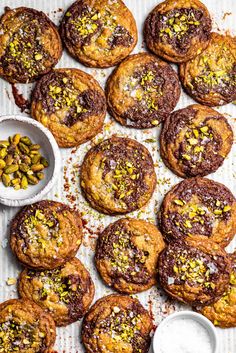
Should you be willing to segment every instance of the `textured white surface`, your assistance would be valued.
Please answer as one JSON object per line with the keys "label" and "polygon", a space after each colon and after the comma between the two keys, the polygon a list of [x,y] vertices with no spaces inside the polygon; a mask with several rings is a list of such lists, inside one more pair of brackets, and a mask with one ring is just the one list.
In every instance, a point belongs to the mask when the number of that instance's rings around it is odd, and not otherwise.
{"label": "textured white surface", "polygon": [[[61,150],[62,164],[61,174],[57,184],[47,196],[50,199],[61,201],[75,206],[84,214],[84,218],[87,222],[83,245],[78,252],[78,256],[84,263],[89,270],[96,285],[96,299],[112,291],[102,284],[94,267],[93,258],[93,252],[97,231],[102,229],[117,218],[101,215],[90,208],[80,193],[78,185],[79,177],[78,167],[81,163],[86,152],[91,146],[91,141],[77,149],[67,150]],[[156,167],[158,183],[155,193],[147,206],[140,211],[134,212],[130,216],[143,218],[155,222],[155,212],[159,207],[165,193],[176,183],[181,180],[164,166],[160,158],[158,144],[154,142],[147,142],[151,139],[155,139],[159,136],[160,128],[143,131],[121,127],[107,116],[103,132],[93,139],[93,143],[102,138],[111,136],[114,132],[122,136],[129,136],[136,139],[147,147],[152,154]],[[0,206],[0,302],[17,296],[16,288],[12,286],[6,286],[7,277],[17,277],[21,267],[12,255],[7,242],[10,221],[16,213],[16,209]],[[157,324],[170,313],[176,310],[183,310],[184,306],[175,303],[166,298],[159,289],[153,288],[147,292],[137,295],[141,302],[152,312]],[[219,27],[223,30],[229,30],[232,34],[236,19],[236,0],[202,0],[208,7],[213,17],[215,31]],[[63,12],[57,12],[60,8],[64,10],[71,4],[72,0],[0,0],[0,13],[2,13],[5,6],[14,7],[24,5],[42,10],[48,14],[53,21],[57,24]],[[79,336],[80,323],[76,323],[65,328],[57,330],[58,335],[56,349],[61,353],[84,353]],[[149,12],[161,0],[125,0],[126,5],[132,10],[137,22],[139,31],[139,41],[134,52],[144,50],[142,31],[143,22]],[[231,152],[220,169],[208,177],[224,183],[235,193],[236,187],[236,167],[234,162],[236,155],[236,145]],[[0,115],[11,114],[19,114],[19,109],[14,105],[10,85],[0,79],[1,94],[0,99]],[[86,68],[75,61],[64,52],[58,67],[74,67],[79,68],[91,74],[104,86],[105,81],[112,69],[98,70]],[[236,353],[236,329],[229,329],[225,330],[217,329],[220,343],[219,353]],[[231,104],[218,109],[226,116],[233,127],[236,137],[236,106]],[[177,108],[182,108],[193,102],[183,91]],[[32,86],[18,86],[21,91],[29,94]],[[235,240],[229,247],[230,252],[235,248]],[[223,20],[224,13],[233,13],[228,15]]]}

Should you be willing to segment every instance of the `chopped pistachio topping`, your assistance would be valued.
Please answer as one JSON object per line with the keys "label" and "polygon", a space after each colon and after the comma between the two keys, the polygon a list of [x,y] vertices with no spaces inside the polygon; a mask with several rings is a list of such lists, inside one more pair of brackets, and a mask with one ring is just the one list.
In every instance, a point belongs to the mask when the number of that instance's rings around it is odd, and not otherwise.
{"label": "chopped pistachio topping", "polygon": [[[216,71],[215,72],[206,70],[206,72],[201,75],[200,75],[195,78],[195,82],[198,83],[202,83],[206,84],[211,87],[213,87],[219,85],[224,85],[228,83],[231,79],[228,73],[225,71],[224,70]],[[234,82],[234,86],[236,83],[236,82]],[[236,80],[236,75],[235,78]]]}
{"label": "chopped pistachio topping", "polygon": [[37,327],[31,324],[24,322],[20,323],[18,317],[17,320],[11,319],[7,321],[0,324],[0,352],[7,353],[16,352],[20,352],[23,350],[32,350],[32,347],[39,348],[43,343],[43,339],[46,335],[42,332],[38,332]]}
{"label": "chopped pistachio topping", "polygon": [[206,287],[214,289],[215,288],[215,284],[210,281],[211,267],[208,267],[208,266],[202,259],[198,258],[189,258],[187,255],[186,251],[183,251],[182,254],[177,257],[175,265],[173,266],[173,270],[174,272],[177,276],[179,280],[188,281],[195,284],[201,284]]}
{"label": "chopped pistachio topping", "polygon": [[[181,207],[177,207],[177,216],[174,222],[176,226],[180,228],[186,235],[191,235],[191,230],[197,223],[203,226],[206,225],[213,225],[216,219],[220,218],[227,217],[227,212],[230,212],[232,206],[227,205],[225,201],[214,200],[214,199],[210,200],[208,205],[204,204],[204,205],[194,203],[190,201],[187,203],[181,199],[174,199],[173,203]],[[178,217],[181,216],[181,218]]]}
{"label": "chopped pistachio topping", "polygon": [[121,229],[117,229],[115,233],[117,239],[112,245],[112,259],[111,264],[113,269],[121,273],[124,273],[132,269],[131,275],[135,276],[137,273],[141,272],[141,268],[146,261],[148,255],[145,254],[145,252],[137,248],[131,240],[131,234],[126,230]]}
{"label": "chopped pistachio topping", "polygon": [[139,324],[142,316],[136,314],[132,311],[124,311],[123,309],[119,308],[120,309],[117,313],[117,310],[114,310],[115,306],[109,317],[108,317],[103,321],[101,323],[99,330],[105,331],[107,333],[115,340],[119,341],[121,340],[127,343],[132,343],[136,335],[139,331]]}
{"label": "chopped pistachio topping", "polygon": [[[190,125],[185,134],[186,139],[186,143],[183,144],[181,154],[182,159],[182,163],[189,165],[193,168],[202,163],[204,159],[204,155],[203,154],[208,144],[214,142],[212,130],[206,125],[201,126],[197,127],[194,125]],[[217,148],[214,144],[214,149]]]}
{"label": "chopped pistachio topping", "polygon": [[204,55],[201,55],[200,60],[199,73],[194,79],[192,83],[195,83],[205,85],[211,88],[219,87],[236,86],[236,76],[234,70],[235,63],[235,59],[232,54],[230,48],[223,44],[219,48],[219,44],[213,42],[210,47],[209,51],[206,50]]}
{"label": "chopped pistachio topping", "polygon": [[139,179],[140,175],[137,171],[137,170],[133,163],[128,161],[124,162],[119,160],[116,164],[113,175],[114,181],[111,185],[111,189],[109,185],[109,191],[112,192],[112,189],[118,199],[122,199],[126,197],[131,195],[134,191],[132,187],[133,183],[137,180]]}
{"label": "chopped pistachio topping", "polygon": [[174,203],[181,206],[185,206],[184,205],[186,202],[182,200],[178,199],[177,199],[173,201],[175,202]]}
{"label": "chopped pistachio topping", "polygon": [[89,35],[94,33],[97,29],[98,27],[97,20],[101,17],[100,13],[95,13],[93,10],[91,13],[84,16],[83,17],[79,17],[75,20],[71,20],[70,23],[74,25],[80,35],[80,36],[85,37]]}
{"label": "chopped pistachio topping", "polygon": [[[129,91],[132,98],[135,98],[143,107],[148,109],[148,111],[152,112],[158,110],[158,97],[162,96],[162,92],[160,84],[157,83],[156,76],[154,70],[148,69],[143,72],[144,73],[137,72],[130,78],[128,83],[124,86],[124,92]],[[154,120],[151,122],[154,126],[159,124],[159,120]]]}
{"label": "chopped pistachio topping", "polygon": [[227,212],[231,210],[231,207],[228,205],[226,205],[225,207],[224,205],[223,212]]}
{"label": "chopped pistachio topping", "polygon": [[[70,87],[64,86],[64,87],[49,85],[49,95],[54,101],[54,106],[57,111],[66,107],[69,108],[73,108],[75,109],[75,113],[78,114],[87,112],[87,109],[86,109],[81,105],[79,101],[78,96],[80,92],[79,91],[77,92]],[[65,76],[62,80],[65,85],[68,81],[68,80]]]}
{"label": "chopped pistachio topping", "polygon": [[24,227],[29,237],[29,241],[38,247],[42,249],[46,249],[48,245],[48,241],[54,240],[58,248],[62,245],[62,239],[59,232],[59,224],[57,216],[54,212],[49,215],[45,215],[42,210],[38,209],[35,212],[25,219],[24,223]]}
{"label": "chopped pistachio topping", "polygon": [[45,53],[41,37],[42,33],[41,27],[37,20],[34,20],[29,23],[27,23],[19,30],[15,32],[11,38],[10,42],[8,42],[5,50],[5,54],[2,60],[6,67],[9,67],[9,72],[12,64],[16,66],[20,74],[22,70],[26,71],[29,78],[36,76],[45,69],[44,64],[43,58],[48,58],[48,53]]}
{"label": "chopped pistachio topping", "polygon": [[236,285],[236,274],[234,271],[232,274],[231,272],[230,279],[230,284],[232,285]]}
{"label": "chopped pistachio topping", "polygon": [[67,277],[63,276],[60,269],[56,269],[54,270],[49,270],[41,272],[29,271],[29,279],[34,278],[37,274],[37,280],[41,282],[42,286],[39,290],[41,299],[43,300],[47,299],[48,296],[53,295],[57,295],[61,304],[68,304],[72,300],[81,295],[81,287],[79,277],[76,277],[76,282],[72,281],[69,276]]}
{"label": "chopped pistachio topping", "polygon": [[170,18],[169,14],[165,14],[162,21],[163,23],[163,27],[160,31],[160,37],[162,37],[165,35],[169,36],[169,38],[171,38],[175,36],[179,39],[188,33],[189,29],[192,28],[200,26],[200,22],[196,20],[194,13],[191,11],[187,12],[189,13],[182,13],[178,12],[173,14]]}
{"label": "chopped pistachio topping", "polygon": [[109,43],[109,38],[105,38],[103,34],[105,29],[107,29],[114,33],[114,30],[118,28],[119,26],[116,20],[115,15],[114,17],[107,7],[106,9],[100,11],[85,11],[81,17],[74,19],[70,16],[69,22],[75,27],[81,37],[84,38],[95,34],[101,27],[102,29],[96,43],[101,44],[102,47],[106,47]]}

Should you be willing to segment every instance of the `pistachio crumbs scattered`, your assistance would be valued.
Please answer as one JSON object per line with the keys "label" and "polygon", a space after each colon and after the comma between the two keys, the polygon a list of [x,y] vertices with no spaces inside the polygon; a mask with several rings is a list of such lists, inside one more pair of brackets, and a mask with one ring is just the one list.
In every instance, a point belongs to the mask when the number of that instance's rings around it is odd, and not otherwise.
{"label": "pistachio crumbs scattered", "polygon": [[32,324],[28,324],[24,322],[21,323],[17,320],[9,319],[9,321],[4,322],[0,324],[0,352],[20,352],[24,349],[25,350],[29,350],[35,348],[41,347],[46,333],[40,332],[38,333],[35,326]]}
{"label": "pistachio crumbs scattered", "polygon": [[[101,19],[101,14],[97,11],[91,11],[91,12],[84,14],[84,16],[83,17],[79,17],[75,20],[70,20],[69,23],[71,23],[76,29],[81,37],[86,37],[89,35],[94,34],[94,32],[98,29],[99,21],[100,17]],[[67,12],[65,16],[69,17],[72,15],[71,14]]]}
{"label": "pistachio crumbs scattered", "polygon": [[108,317],[100,323],[100,328],[109,334],[113,339],[118,341],[121,340],[124,342],[131,343],[136,339],[139,339],[139,336],[135,336],[140,332],[139,327],[141,316],[138,314],[137,316],[132,310],[128,311],[124,310],[118,306],[114,306],[112,311],[109,317]]}
{"label": "pistachio crumbs scattered", "polygon": [[180,256],[178,253],[175,264],[173,267],[173,271],[178,279],[182,281],[188,281],[192,283],[201,284],[207,288],[215,289],[215,284],[210,280],[210,276],[215,270],[213,266],[209,266],[205,263],[203,259],[196,257],[190,259],[185,249]]}
{"label": "pistachio crumbs scattered", "polygon": [[191,231],[195,224],[199,224],[206,227],[209,222],[212,223],[216,219],[222,218],[229,215],[227,214],[231,211],[231,206],[224,201],[216,200],[210,200],[209,205],[203,205],[199,203],[198,204],[189,202],[187,204],[186,201],[182,199],[174,199],[173,202],[178,208],[177,211],[177,217],[175,217],[175,224],[186,234],[191,235]]}
{"label": "pistachio crumbs scattered", "polygon": [[[229,284],[230,284],[227,290],[219,300],[220,302],[224,302],[224,305],[231,305],[231,295],[234,299],[236,295],[236,262],[233,266],[233,272],[231,272],[230,276],[230,280]],[[219,322],[216,320],[215,319],[214,325],[219,325]]]}
{"label": "pistachio crumbs scattered", "polygon": [[102,148],[105,153],[105,156],[102,160],[101,167],[105,173],[110,170],[112,171],[112,176],[113,182],[107,184],[107,192],[113,193],[115,198],[120,200],[122,202],[126,202],[127,198],[132,197],[137,189],[137,185],[142,182],[142,177],[140,169],[140,161],[145,159],[144,155],[137,149],[132,151],[132,156],[121,156],[116,159],[110,158],[110,152],[111,148],[110,144],[105,143]]}
{"label": "pistachio crumbs scattered", "polygon": [[[158,98],[162,96],[162,82],[161,78],[158,78],[154,70],[148,68],[148,69],[143,69],[141,73],[140,70],[134,73],[134,75],[132,76],[124,87],[124,92],[129,92],[130,96],[136,100],[140,104],[147,108],[151,112],[158,110]],[[158,125],[158,120],[153,120],[151,125]]]}
{"label": "pistachio crumbs scattered", "polygon": [[80,101],[79,96],[81,92],[75,88],[70,78],[62,75],[63,76],[58,76],[58,85],[56,84],[50,84],[49,87],[49,97],[51,97],[53,101],[53,105],[56,111],[57,110],[63,109],[65,108],[70,109],[70,114],[74,116],[75,117],[79,114],[88,112],[87,111],[87,110]]}
{"label": "pistachio crumbs scattered", "polygon": [[[113,15],[109,7],[105,6],[103,9],[97,10],[93,10],[85,5],[80,16],[75,16],[68,11],[65,16],[69,18],[68,23],[72,28],[78,34],[80,41],[84,44],[90,44],[92,37],[96,36],[95,40],[98,50],[105,50],[108,54],[111,48],[112,49],[118,45],[122,44],[125,46],[129,46],[134,41],[128,30],[124,27],[118,24],[116,16]],[[120,5],[118,3],[112,6]]]}
{"label": "pistachio crumbs scattered", "polygon": [[210,88],[224,87],[226,90],[228,86],[235,87],[236,83],[235,64],[235,60],[232,54],[230,49],[224,44],[212,43],[209,50],[207,50],[200,56],[199,61],[199,69],[200,73],[193,79],[192,84],[194,88],[196,84]]}
{"label": "pistachio crumbs scattered", "polygon": [[11,75],[11,65],[16,66],[18,74],[25,71],[27,72],[28,78],[32,78],[36,76],[45,70],[44,61],[49,58],[49,54],[45,51],[42,40],[42,29],[43,27],[37,19],[33,19],[30,23],[26,22],[21,28],[12,35],[10,41],[6,45],[5,54],[2,58],[2,63],[8,70]]}
{"label": "pistachio crumbs scattered", "polygon": [[175,10],[169,12],[169,13],[162,15],[162,28],[160,31],[160,36],[161,38],[167,36],[170,38],[175,37],[179,38],[180,39],[185,35],[187,35],[189,31],[200,26],[200,21],[196,19],[196,14],[191,10],[193,9],[187,9],[183,10],[183,8],[181,11]]}
{"label": "pistachio crumbs scattered", "polygon": [[[132,233],[128,229],[124,228],[116,228],[113,235],[109,234],[106,240],[107,242],[112,241],[112,247],[111,264],[114,271],[120,274],[129,275],[132,279],[136,276],[142,276],[143,280],[149,275],[148,271],[145,268],[145,262],[148,257],[148,253],[136,247],[134,243],[131,241],[132,237]],[[109,254],[106,255],[109,256]]]}
{"label": "pistachio crumbs scattered", "polygon": [[46,249],[48,245],[48,241],[54,240],[57,247],[61,247],[63,240],[59,232],[59,222],[57,216],[55,212],[45,215],[42,210],[38,209],[35,212],[25,219],[23,223],[24,231],[26,231],[28,235],[28,241],[37,247],[42,249]]}
{"label": "pistachio crumbs scattered", "polygon": [[183,163],[191,166],[191,168],[195,168],[204,161],[204,156],[209,144],[212,144],[214,153],[216,153],[220,147],[214,140],[213,132],[211,128],[206,125],[202,125],[198,127],[194,125],[188,128],[185,134],[185,142],[181,145],[180,152],[180,156],[182,159]]}
{"label": "pistachio crumbs scattered", "polygon": [[54,295],[57,295],[61,304],[68,304],[77,297],[80,296],[80,289],[81,291],[80,281],[78,276],[63,276],[61,269],[56,269],[54,270],[50,270],[41,272],[29,271],[28,274],[28,279],[36,278],[35,277],[36,274],[38,281],[42,282],[42,286],[40,289],[40,296],[42,300],[47,300],[48,296],[54,298],[53,302],[55,299]]}

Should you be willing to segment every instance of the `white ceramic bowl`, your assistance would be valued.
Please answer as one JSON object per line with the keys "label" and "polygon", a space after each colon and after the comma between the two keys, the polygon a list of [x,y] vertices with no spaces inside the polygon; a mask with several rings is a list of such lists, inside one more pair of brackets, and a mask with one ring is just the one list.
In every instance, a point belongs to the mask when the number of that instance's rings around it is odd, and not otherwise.
{"label": "white ceramic bowl", "polygon": [[1,181],[0,184],[0,203],[9,206],[22,206],[34,203],[42,199],[51,189],[60,173],[61,165],[61,160],[59,148],[51,132],[45,128],[42,124],[31,118],[20,116],[2,116],[0,119],[0,140],[4,140],[17,133],[21,134],[23,136],[27,136],[36,144],[40,144],[41,147],[40,152],[49,162],[49,166],[44,171],[46,177],[36,185],[31,185],[25,190],[15,190],[11,187],[5,187]]}
{"label": "white ceramic bowl", "polygon": [[[211,323],[212,322],[202,315],[192,311],[181,311],[172,314],[165,318],[160,324],[156,330],[153,339],[152,344],[153,352],[156,353],[160,353],[160,343],[159,345],[160,340],[160,336],[164,327],[173,320],[187,319],[191,319],[197,322],[203,326],[206,329],[209,336],[212,348],[212,352],[210,353],[217,353],[218,349],[218,338],[215,326]],[[171,331],[170,333],[170,341],[171,339]]]}

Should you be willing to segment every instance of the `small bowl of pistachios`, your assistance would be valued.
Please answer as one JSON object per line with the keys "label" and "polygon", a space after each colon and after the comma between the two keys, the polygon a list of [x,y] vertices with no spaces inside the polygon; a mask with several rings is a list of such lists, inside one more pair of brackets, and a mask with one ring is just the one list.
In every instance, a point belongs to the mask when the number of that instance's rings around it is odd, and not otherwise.
{"label": "small bowl of pistachios", "polygon": [[21,206],[34,203],[42,199],[51,189],[60,173],[60,152],[57,144],[53,136],[43,125],[31,118],[20,116],[4,116],[0,118],[0,203],[9,206]]}

